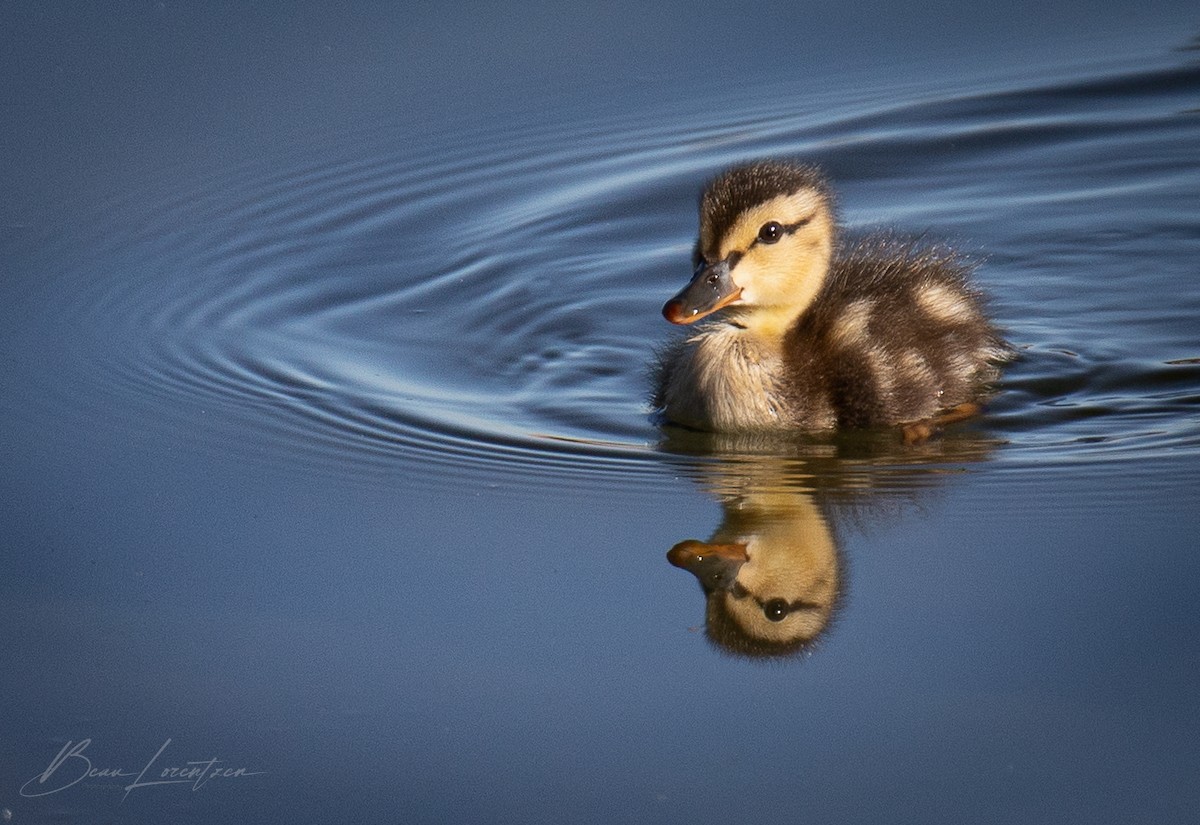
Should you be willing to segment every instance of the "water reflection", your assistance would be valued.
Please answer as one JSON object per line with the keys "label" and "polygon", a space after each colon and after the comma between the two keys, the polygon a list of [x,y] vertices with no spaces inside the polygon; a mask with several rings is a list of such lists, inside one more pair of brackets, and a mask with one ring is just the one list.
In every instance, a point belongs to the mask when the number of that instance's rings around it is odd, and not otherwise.
{"label": "water reflection", "polygon": [[750,489],[740,496],[724,501],[724,519],[709,541],[684,540],[670,549],[667,560],[695,575],[706,597],[705,623],[709,639],[726,651],[749,656],[782,656],[798,653],[813,643],[829,624],[842,591],[839,552],[831,530],[811,495]]}
{"label": "water reflection", "polygon": [[676,543],[667,553],[668,562],[695,575],[705,597],[705,629],[708,639],[721,651],[750,658],[785,658],[808,652],[830,627],[845,597],[846,583],[840,537],[846,529],[888,519],[963,470],[965,464],[985,462],[998,442],[980,432],[964,431],[917,445],[904,445],[896,432],[856,433],[773,443],[765,436],[707,436],[671,430],[663,444],[677,452],[698,453],[707,445],[710,459],[693,467],[697,484],[722,505],[722,521],[706,542],[690,538]]}

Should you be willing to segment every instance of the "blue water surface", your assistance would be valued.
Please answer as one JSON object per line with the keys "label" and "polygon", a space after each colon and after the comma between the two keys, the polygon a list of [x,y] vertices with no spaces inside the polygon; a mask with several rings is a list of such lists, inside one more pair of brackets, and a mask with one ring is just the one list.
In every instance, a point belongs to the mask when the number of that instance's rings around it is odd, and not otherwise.
{"label": "blue water surface", "polygon": [[[0,555],[0,816],[11,822],[695,822],[802,818],[838,822],[1187,822],[1198,807],[1196,604],[1200,589],[1200,17],[1190,3],[961,5],[611,4],[595,7],[162,3],[0,6]],[[881,226],[949,241],[974,258],[995,316],[1018,352],[983,417],[906,447],[893,432],[722,441],[662,430],[648,410],[648,365],[669,334],[658,307],[688,279],[699,187],[726,165],[765,156],[806,158],[828,169],[849,231]],[[839,581],[829,621],[799,654],[760,662],[715,643],[698,582],[665,558],[677,542],[729,538],[818,555]]]}

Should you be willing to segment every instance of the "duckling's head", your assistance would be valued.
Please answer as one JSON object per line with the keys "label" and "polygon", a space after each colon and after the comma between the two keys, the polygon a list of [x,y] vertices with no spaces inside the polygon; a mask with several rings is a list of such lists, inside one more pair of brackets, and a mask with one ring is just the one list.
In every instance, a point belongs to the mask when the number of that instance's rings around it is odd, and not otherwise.
{"label": "duckling's head", "polygon": [[733,323],[767,336],[780,337],[811,302],[826,279],[835,241],[835,216],[831,192],[821,172],[814,167],[777,162],[761,162],[731,169],[711,181],[700,199],[700,232],[695,255],[695,270],[690,283],[663,307],[664,318],[676,324],[689,324],[721,309]]}
{"label": "duckling's head", "polygon": [[711,641],[726,652],[752,657],[786,657],[808,650],[829,625],[841,595],[841,561],[835,538],[817,503],[808,493],[750,490],[725,503],[725,518],[710,542],[687,540],[674,545],[666,556],[671,564],[691,572],[700,584],[706,598],[706,632]]}

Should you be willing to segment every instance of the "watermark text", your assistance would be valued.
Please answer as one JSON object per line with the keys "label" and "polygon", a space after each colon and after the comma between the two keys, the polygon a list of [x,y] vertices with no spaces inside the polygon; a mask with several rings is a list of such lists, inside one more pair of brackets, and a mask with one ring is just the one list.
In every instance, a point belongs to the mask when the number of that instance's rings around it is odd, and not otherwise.
{"label": "watermark text", "polygon": [[23,797],[39,797],[61,792],[86,780],[124,783],[122,801],[135,789],[166,785],[188,785],[193,793],[214,780],[232,780],[264,774],[266,771],[252,771],[245,767],[233,767],[216,758],[171,763],[162,757],[173,741],[169,737],[151,758],[138,770],[127,770],[122,766],[102,765],[96,764],[87,752],[92,745],[92,739],[67,742],[44,770],[27,781],[19,790]]}

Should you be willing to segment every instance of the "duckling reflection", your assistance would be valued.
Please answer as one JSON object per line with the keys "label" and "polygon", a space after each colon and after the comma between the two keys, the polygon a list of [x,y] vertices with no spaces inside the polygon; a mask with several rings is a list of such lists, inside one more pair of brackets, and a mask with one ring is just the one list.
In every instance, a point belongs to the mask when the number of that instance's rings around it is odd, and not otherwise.
{"label": "duckling reflection", "polygon": [[691,572],[698,580],[706,598],[706,634],[715,645],[729,652],[754,657],[788,656],[808,649],[829,625],[841,595],[840,555],[830,527],[811,496],[796,492],[757,492],[725,501],[725,519],[709,541],[685,540],[672,547],[666,556],[671,564]]}
{"label": "duckling reflection", "polygon": [[829,633],[845,600],[847,587],[842,540],[850,532],[868,532],[922,506],[920,502],[974,463],[986,461],[1001,442],[976,428],[954,430],[916,444],[905,444],[888,430],[841,432],[818,437],[783,437],[779,435],[702,433],[673,428],[665,433],[658,449],[675,457],[703,490],[722,504],[723,520],[707,541],[691,539],[677,543],[666,555],[670,563],[695,575],[705,596],[705,635],[721,651],[750,658],[784,658],[809,652]]}

